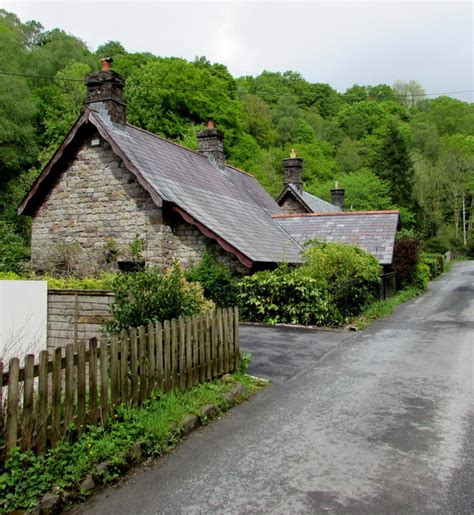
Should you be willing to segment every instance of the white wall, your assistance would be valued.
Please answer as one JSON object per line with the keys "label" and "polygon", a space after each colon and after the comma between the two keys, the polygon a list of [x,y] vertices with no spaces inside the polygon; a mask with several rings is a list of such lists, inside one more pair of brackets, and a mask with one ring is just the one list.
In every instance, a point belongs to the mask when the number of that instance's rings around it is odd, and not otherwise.
{"label": "white wall", "polygon": [[28,353],[36,353],[47,348],[47,281],[0,281],[0,357],[6,366],[9,359],[15,356],[21,359]]}

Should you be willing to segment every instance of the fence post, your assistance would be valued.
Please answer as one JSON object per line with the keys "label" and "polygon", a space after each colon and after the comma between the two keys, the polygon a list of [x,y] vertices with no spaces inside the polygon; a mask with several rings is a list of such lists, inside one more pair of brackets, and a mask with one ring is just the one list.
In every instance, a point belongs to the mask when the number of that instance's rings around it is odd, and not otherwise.
{"label": "fence post", "polygon": [[78,360],[77,363],[77,427],[78,435],[81,436],[85,424],[86,402],[86,359],[85,342],[81,341],[77,343]]}
{"label": "fence post", "polygon": [[200,344],[199,355],[199,376],[201,382],[205,382],[206,378],[206,371],[205,366],[207,358],[206,357],[206,328],[205,321],[206,319],[204,314],[199,315],[199,340]]}
{"label": "fence post", "polygon": [[212,315],[210,316],[208,312],[205,315],[205,336],[206,358],[206,369],[205,367],[206,374],[206,378],[209,382],[212,378],[212,365],[211,342],[211,331]]}
{"label": "fence post", "polygon": [[130,336],[129,332],[124,330],[121,334],[122,334],[122,338],[120,352],[120,370],[121,392],[121,399],[124,404],[128,403],[129,399],[129,388],[128,353],[130,342]]}
{"label": "fence post", "polygon": [[100,383],[101,393],[100,397],[101,417],[102,424],[105,425],[107,417],[108,411],[109,380],[108,367],[108,341],[104,339],[100,341]]}
{"label": "fence post", "polygon": [[23,408],[23,416],[22,447],[23,450],[28,450],[33,446],[34,406],[34,363],[35,357],[32,353],[25,357],[24,372],[24,385]]}
{"label": "fence post", "polygon": [[193,384],[192,356],[192,321],[191,317],[186,317],[186,387],[191,388]]}
{"label": "fence post", "polygon": [[74,397],[74,344],[70,344],[66,346],[66,359],[65,382],[65,432],[69,431],[69,426],[73,419]]}
{"label": "fence post", "polygon": [[138,367],[137,344],[137,335],[136,328],[130,328],[130,355],[131,377],[131,391],[132,405],[134,406],[138,405],[139,394],[138,393]]}
{"label": "fence post", "polygon": [[182,316],[179,319],[179,382],[180,390],[184,390],[186,387],[186,329],[185,320]]}
{"label": "fence post", "polygon": [[95,424],[97,420],[97,352],[97,339],[92,337],[89,341],[89,414],[89,421]]}
{"label": "fence post", "polygon": [[48,406],[48,351],[44,350],[39,353],[39,369],[38,392],[38,402],[37,409],[38,407],[37,419],[38,423],[37,428],[37,450],[39,454],[43,454],[45,452],[47,440],[47,428]]}
{"label": "fence post", "polygon": [[236,305],[234,308],[234,340],[235,362],[235,369],[238,369],[240,365],[240,337],[239,314],[239,309]]}
{"label": "fence post", "polygon": [[155,340],[154,325],[150,322],[147,327],[147,354],[148,376],[147,378],[148,382],[147,396],[150,396],[151,392],[155,389],[156,380],[155,347]]}
{"label": "fence post", "polygon": [[18,438],[18,395],[19,391],[18,387],[19,379],[19,358],[11,358],[9,362],[8,388],[7,417],[6,447],[8,451],[16,447]]}
{"label": "fence post", "polygon": [[164,349],[164,379],[163,383],[164,387],[164,390],[170,390],[171,380],[170,376],[171,372],[171,349],[170,326],[170,321],[166,320],[163,325],[164,339],[163,345]]}
{"label": "fence post", "polygon": [[199,384],[199,377],[200,379],[199,372],[200,372],[199,365],[200,344],[199,337],[199,319],[197,315],[192,316],[193,339],[193,343],[194,343],[192,351],[192,369],[193,385]]}
{"label": "fence post", "polygon": [[139,371],[140,385],[139,402],[141,406],[146,397],[147,386],[147,382],[146,343],[146,329],[143,325],[139,329]]}
{"label": "fence post", "polygon": [[61,437],[60,426],[61,428],[61,419],[60,421],[61,413],[61,374],[62,348],[55,348],[53,359],[52,382],[52,409],[51,442],[54,447]]}
{"label": "fence post", "polygon": [[156,376],[157,384],[159,389],[163,389],[163,331],[161,322],[158,322],[155,327],[156,331],[156,356],[155,360],[156,366]]}

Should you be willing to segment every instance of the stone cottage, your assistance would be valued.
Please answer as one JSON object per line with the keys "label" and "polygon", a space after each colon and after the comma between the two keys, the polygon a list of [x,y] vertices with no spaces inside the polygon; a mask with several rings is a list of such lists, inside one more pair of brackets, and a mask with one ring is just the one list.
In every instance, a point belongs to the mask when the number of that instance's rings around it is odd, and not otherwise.
{"label": "stone cottage", "polygon": [[195,152],[128,123],[122,95],[125,82],[103,59],[102,70],[87,77],[86,82],[88,92],[83,112],[19,206],[19,213],[32,217],[31,251],[33,264],[40,270],[53,247],[61,243],[79,243],[83,249],[99,252],[112,240],[121,251],[117,260],[126,260],[126,250],[136,234],[145,241],[144,257],[147,263],[167,267],[174,259],[187,266],[200,260],[207,248],[220,260],[241,273],[271,267],[283,262],[300,263],[302,245],[307,237],[355,243],[377,256],[384,264],[391,262],[399,215],[394,211],[356,214],[342,211],[341,190],[332,190],[337,205],[330,204],[303,191],[301,179],[302,160],[294,156],[285,161],[285,187],[276,201],[265,191],[254,177],[226,163],[223,148],[223,133],[211,123],[197,134],[199,151]]}

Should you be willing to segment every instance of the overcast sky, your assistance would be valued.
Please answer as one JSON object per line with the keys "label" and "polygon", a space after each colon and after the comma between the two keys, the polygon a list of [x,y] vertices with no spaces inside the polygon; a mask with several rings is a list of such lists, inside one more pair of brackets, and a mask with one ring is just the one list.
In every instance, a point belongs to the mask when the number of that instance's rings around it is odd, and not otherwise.
{"label": "overcast sky", "polygon": [[[83,39],[91,49],[109,40],[118,40],[130,51],[148,51],[163,56],[179,56],[189,59],[203,55],[212,61],[225,64],[234,75],[259,74],[265,69],[275,71],[295,70],[311,82],[325,82],[342,91],[354,84],[392,83],[396,80],[418,80],[429,93],[437,93],[473,90],[473,10],[471,2],[440,1],[364,2],[236,2],[141,2],[91,1],[33,2],[0,0],[0,7],[17,14],[22,21],[37,20],[47,29],[58,27]],[[473,102],[474,94],[451,95]]]}

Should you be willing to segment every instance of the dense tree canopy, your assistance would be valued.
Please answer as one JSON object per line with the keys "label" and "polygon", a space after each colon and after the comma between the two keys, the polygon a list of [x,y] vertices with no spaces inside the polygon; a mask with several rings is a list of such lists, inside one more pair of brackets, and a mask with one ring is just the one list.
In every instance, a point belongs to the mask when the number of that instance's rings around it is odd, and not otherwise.
{"label": "dense tree canopy", "polygon": [[98,58],[106,55],[114,57],[114,69],[126,77],[125,95],[130,122],[192,148],[196,147],[195,132],[211,116],[225,133],[225,151],[229,162],[252,173],[272,195],[277,195],[282,187],[282,161],[293,147],[304,160],[303,178],[306,190],[326,198],[335,180],[346,188],[347,208],[370,209],[402,208],[404,222],[410,221],[426,240],[443,238],[452,245],[459,245],[462,234],[462,207],[466,208],[466,226],[469,237],[473,237],[474,159],[474,105],[445,96],[429,99],[417,81],[372,85],[354,85],[342,94],[325,83],[310,83],[295,71],[279,72],[265,71],[257,76],[232,77],[224,65],[210,63],[204,56],[191,60],[156,56],[149,53],[128,53],[119,41],[104,42],[94,53],[79,39],[58,29],[47,31],[37,22],[21,23],[15,15],[0,10],[0,165],[0,269],[11,267],[28,253],[28,221],[16,215],[16,207],[33,179],[55,150],[81,111],[85,94],[84,77],[98,68]]}

